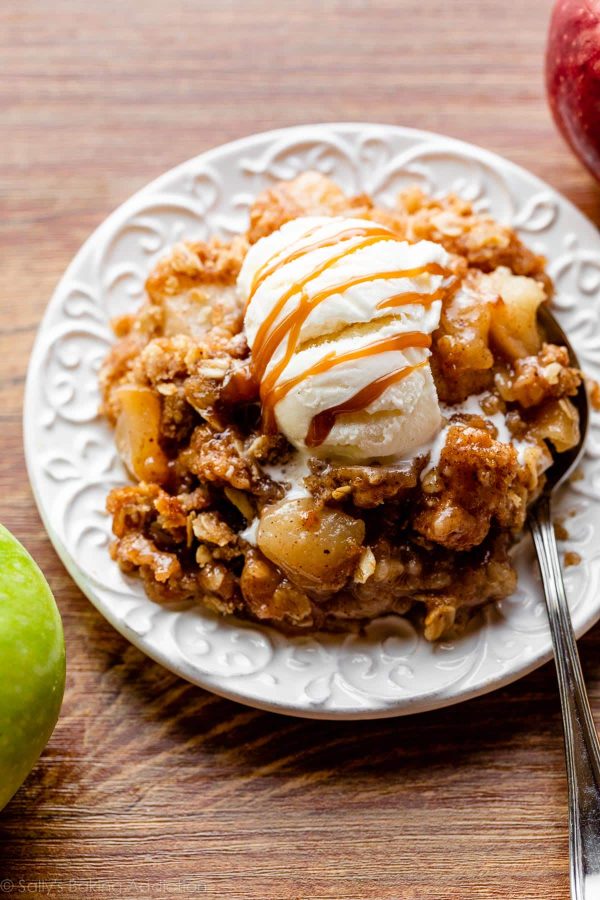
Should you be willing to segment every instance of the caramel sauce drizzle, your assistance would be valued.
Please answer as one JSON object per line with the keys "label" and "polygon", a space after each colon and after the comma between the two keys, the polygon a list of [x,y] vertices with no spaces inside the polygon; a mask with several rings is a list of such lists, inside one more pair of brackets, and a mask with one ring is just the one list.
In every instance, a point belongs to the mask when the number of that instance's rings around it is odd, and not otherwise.
{"label": "caramel sauce drizzle", "polygon": [[425,307],[431,306],[435,301],[444,299],[447,295],[447,288],[443,287],[430,293],[410,292],[406,292],[395,295],[377,304],[377,309],[396,308],[400,306],[409,305],[419,303]]}
{"label": "caramel sauce drizzle", "polygon": [[[311,297],[306,296],[303,290],[306,285],[340,260],[356,251],[385,240],[394,240],[392,233],[387,232],[381,235],[375,235],[367,238],[354,245],[350,250],[345,249],[317,266],[307,275],[294,284],[281,296],[259,328],[254,343],[252,353],[253,366],[257,379],[261,380],[276,350],[287,334],[288,338],[286,352],[283,359],[273,368],[265,381],[272,385],[287,365],[296,347],[301,327],[313,308],[328,297],[356,284],[381,278],[388,277],[385,273],[352,279],[321,291]],[[273,328],[275,322],[288,301],[294,295],[300,295],[298,305]]]}
{"label": "caramel sauce drizzle", "polygon": [[[407,291],[395,295],[380,302],[377,306],[377,310],[419,303],[425,307],[429,307],[434,302],[438,300],[446,300],[452,296],[455,292],[460,283],[460,278],[455,276],[450,281],[447,285],[441,287],[430,293],[411,292]],[[441,274],[448,277],[452,274],[451,270],[445,269],[437,264],[432,263],[425,269],[434,274]]]}
{"label": "caramel sauce drizzle", "polygon": [[[297,307],[285,316],[269,334],[267,326],[273,324],[271,315],[262,324],[257,334],[253,349],[253,365],[257,379],[262,380],[271,359],[277,348],[288,334],[288,341],[284,356],[270,371],[264,380],[261,392],[261,398],[272,390],[278,377],[287,365],[296,349],[301,328],[310,313],[317,306],[325,300],[338,293],[342,293],[354,286],[380,280],[397,279],[422,274],[427,271],[428,265],[413,269],[394,270],[354,277],[328,287],[316,293],[311,297],[302,294]],[[284,294],[285,302],[278,301],[276,306],[279,312],[291,296],[300,291],[299,284],[303,286],[315,276],[311,275],[304,279]],[[340,258],[346,255],[348,251],[319,266],[319,274]],[[369,238],[353,248],[359,249],[384,238]],[[414,294],[414,296],[427,298],[431,295]],[[394,305],[399,305],[398,297],[403,295],[397,295]],[[262,332],[267,332],[264,339]]]}
{"label": "caramel sauce drizzle", "polygon": [[[364,226],[353,226],[343,230],[334,235],[306,244],[301,244],[298,248],[298,241],[286,255],[279,257],[279,252],[271,257],[255,272],[245,306],[244,311],[245,312],[259,288],[269,276],[273,274],[277,269],[301,258],[312,251],[326,248],[356,237],[379,236],[393,236],[389,229],[374,225],[372,227]],[[302,235],[299,241],[303,241],[324,226],[320,224],[310,229]]]}
{"label": "caramel sauce drizzle", "polygon": [[[310,297],[303,292],[306,285],[342,259],[366,247],[385,240],[398,240],[387,228],[353,226],[336,234],[292,249],[282,257],[277,254],[266,261],[255,273],[246,305],[246,309],[262,283],[281,266],[298,259],[316,249],[338,245],[358,236],[363,239],[320,263],[281,295],[258,329],[252,351],[252,366],[256,380],[260,382],[260,393],[263,409],[263,424],[267,432],[276,430],[274,410],[278,402],[301,381],[344,362],[383,352],[387,349],[400,350],[409,347],[431,347],[431,337],[418,331],[379,340],[354,351],[339,355],[329,354],[305,372],[278,385],[277,380],[290,361],[298,345],[301,329],[312,310],[329,297],[357,285],[384,279],[413,278],[425,273],[449,276],[451,271],[437,263],[429,263],[415,268],[382,272],[352,278],[319,291]],[[372,382],[348,400],[313,417],[306,440],[307,446],[319,446],[326,438],[339,415],[364,409],[380,396],[388,386],[401,380],[428,363],[424,361],[414,366],[405,366]],[[381,301],[376,308],[381,309],[417,303],[427,306],[448,294],[448,286],[427,294],[407,291]],[[286,347],[281,359],[265,374],[275,352],[287,336]],[[298,295],[298,304],[275,326],[276,321],[289,300]],[[311,236],[320,225],[301,236],[301,241]]]}
{"label": "caramel sauce drizzle", "polygon": [[328,371],[338,365],[343,363],[366,358],[370,356],[386,352],[399,351],[412,347],[430,348],[432,340],[430,335],[420,332],[406,332],[406,333],[380,339],[369,344],[342,354],[336,354],[335,351],[329,353],[311,367],[299,374],[276,385],[265,398],[263,405],[263,423],[267,433],[275,428],[274,410],[276,405],[291,390],[302,381],[315,375]]}
{"label": "caramel sauce drizzle", "polygon": [[328,409],[324,410],[313,417],[310,424],[305,442],[308,447],[316,447],[322,444],[335,424],[335,420],[339,415],[361,411],[365,409],[379,397],[388,387],[402,380],[415,371],[427,365],[429,360],[425,360],[417,365],[403,367],[393,372],[380,377],[372,382],[354,395],[341,403]]}
{"label": "caramel sauce drizzle", "polygon": [[[395,236],[387,229],[379,227],[348,229],[340,234],[346,234],[346,241],[353,236],[365,237],[364,239],[350,248],[344,247],[339,253],[320,263],[301,279],[293,284],[278,300],[259,328],[253,345],[253,365],[260,380],[281,339],[275,343],[271,330],[280,313],[292,296],[302,293],[306,285],[340,260],[358,250],[383,240],[393,240]],[[262,282],[279,267],[299,258],[312,250],[327,246],[335,246],[339,242],[337,238],[329,237],[299,248],[280,259],[268,260],[255,275],[249,296],[249,302],[251,301]]]}

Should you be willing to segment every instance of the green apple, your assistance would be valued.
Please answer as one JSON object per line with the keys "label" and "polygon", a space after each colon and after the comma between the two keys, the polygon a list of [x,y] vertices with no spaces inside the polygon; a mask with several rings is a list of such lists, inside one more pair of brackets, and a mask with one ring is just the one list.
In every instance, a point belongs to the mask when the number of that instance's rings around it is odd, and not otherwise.
{"label": "green apple", "polygon": [[4,807],[30,772],[49,739],[59,715],[65,685],[65,651],[61,619],[52,594],[43,574],[25,549],[4,527],[0,525],[0,810]]}

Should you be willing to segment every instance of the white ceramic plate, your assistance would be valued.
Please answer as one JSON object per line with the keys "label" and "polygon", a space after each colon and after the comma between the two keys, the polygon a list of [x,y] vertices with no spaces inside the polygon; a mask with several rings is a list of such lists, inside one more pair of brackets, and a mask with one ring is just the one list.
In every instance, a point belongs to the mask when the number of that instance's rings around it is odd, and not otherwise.
{"label": "white ceramic plate", "polygon": [[[400,715],[448,705],[507,684],[549,659],[551,648],[537,570],[528,538],[516,548],[520,588],[507,601],[485,607],[460,640],[429,645],[402,617],[388,617],[370,623],[364,635],[311,635],[289,638],[266,626],[215,616],[199,608],[165,609],[148,600],[138,580],[125,577],[108,557],[110,522],[103,509],[108,489],[126,480],[109,428],[98,417],[97,371],[112,341],[109,318],[135,308],[142,299],[144,279],[155,260],[180,238],[204,238],[216,231],[229,236],[246,228],[248,204],[262,188],[278,179],[289,179],[305,169],[318,169],[336,179],[347,191],[372,193],[383,203],[392,203],[400,186],[416,181],[432,192],[455,191],[516,228],[529,245],[546,255],[557,289],[556,310],[589,374],[600,378],[600,238],[597,231],[569,202],[532,175],[501,158],[473,146],[433,134],[396,127],[361,124],[332,124],[292,128],[253,136],[210,151],[171,170],[128,200],[97,229],[74,259],[57,288],[44,316],[30,361],[24,413],[25,448],[32,487],[49,536],[74,580],[112,625],[147,654],[186,679],[212,691],[254,706],[305,717],[351,719]],[[565,490],[559,505],[569,515],[570,547],[582,555],[582,563],[565,571],[575,627],[580,635],[600,617],[600,420],[594,417],[583,478]]]}

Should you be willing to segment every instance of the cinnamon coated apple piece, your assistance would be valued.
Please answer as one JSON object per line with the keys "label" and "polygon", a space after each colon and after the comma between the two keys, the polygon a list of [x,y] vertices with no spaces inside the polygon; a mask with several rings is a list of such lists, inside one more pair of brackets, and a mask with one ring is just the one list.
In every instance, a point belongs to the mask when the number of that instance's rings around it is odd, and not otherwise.
{"label": "cinnamon coated apple piece", "polygon": [[115,438],[118,452],[127,468],[139,481],[162,483],[166,480],[168,473],[168,460],[159,443],[161,413],[160,396],[149,387],[133,384],[123,384],[118,389],[118,397],[120,404],[120,410],[117,421]]}
{"label": "cinnamon coated apple piece", "polygon": [[266,509],[262,514],[258,534],[258,545],[263,554],[274,563],[296,583],[313,592],[326,593],[341,589],[356,567],[362,550],[365,533],[364,522],[339,510],[326,507],[319,507],[311,497],[282,501]]}
{"label": "cinnamon coated apple piece", "polygon": [[537,412],[530,425],[530,430],[538,439],[551,441],[557,452],[562,453],[576,446],[579,440],[579,418],[577,410],[571,401],[564,397],[559,400],[552,400],[543,405]]}
{"label": "cinnamon coated apple piece", "polygon": [[506,267],[501,267],[485,277],[486,287],[499,295],[491,310],[490,339],[495,346],[507,359],[514,360],[535,354],[539,351],[541,344],[541,336],[537,321],[537,309],[546,298],[544,287],[540,282],[532,278],[515,275]]}

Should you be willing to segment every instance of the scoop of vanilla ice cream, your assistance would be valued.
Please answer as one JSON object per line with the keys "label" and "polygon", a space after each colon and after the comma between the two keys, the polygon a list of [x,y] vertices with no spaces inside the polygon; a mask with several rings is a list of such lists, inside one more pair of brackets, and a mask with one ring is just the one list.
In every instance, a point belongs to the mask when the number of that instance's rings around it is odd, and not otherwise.
{"label": "scoop of vanilla ice cream", "polygon": [[[326,291],[325,298],[313,306],[300,327],[294,352],[276,382],[277,386],[293,378],[297,382],[277,403],[274,410],[277,426],[298,449],[307,450],[306,440],[313,416],[344,403],[377,380],[404,368],[422,365],[388,387],[362,410],[339,414],[323,443],[309,450],[316,455],[364,461],[368,459],[407,455],[432,439],[441,425],[440,407],[428,362],[429,349],[415,346],[367,354],[310,375],[310,370],[326,357],[337,357],[369,347],[374,343],[410,332],[431,334],[439,324],[441,301],[380,306],[387,300],[407,292],[427,295],[443,287],[451,280],[444,274],[397,275],[433,263],[446,267],[450,258],[441,246],[427,241],[412,244],[392,238],[365,245],[365,236],[360,231],[381,227],[367,220],[326,217],[303,217],[289,222],[251,247],[238,278],[238,289],[247,306],[244,325],[249,346],[254,353],[270,316],[269,332],[296,310],[302,297],[306,301]],[[284,334],[267,365],[263,379],[284,359],[288,338]],[[291,294],[277,315],[272,314],[285,295]],[[302,283],[301,291],[290,291]],[[359,235],[347,237],[354,229]]]}

